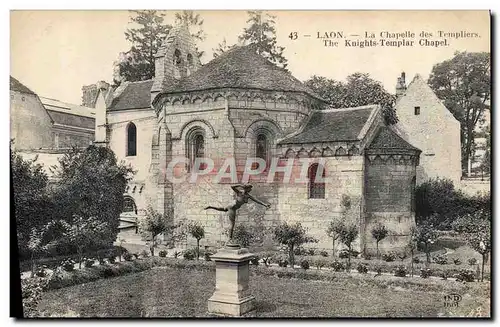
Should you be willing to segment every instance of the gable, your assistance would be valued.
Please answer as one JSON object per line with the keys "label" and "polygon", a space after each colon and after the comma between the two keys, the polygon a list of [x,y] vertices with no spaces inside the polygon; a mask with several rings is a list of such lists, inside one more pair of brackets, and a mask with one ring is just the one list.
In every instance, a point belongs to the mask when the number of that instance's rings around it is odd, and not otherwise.
{"label": "gable", "polygon": [[148,80],[144,81],[132,82],[127,82],[116,90],[116,95],[111,102],[108,111],[149,108],[151,107],[151,88],[153,84],[153,80]]}

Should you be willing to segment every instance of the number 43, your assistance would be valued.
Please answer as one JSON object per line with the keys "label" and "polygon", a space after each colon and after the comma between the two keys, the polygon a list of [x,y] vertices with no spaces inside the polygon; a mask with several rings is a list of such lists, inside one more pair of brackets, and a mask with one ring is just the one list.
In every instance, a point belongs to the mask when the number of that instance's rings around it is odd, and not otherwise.
{"label": "number 43", "polygon": [[297,32],[292,32],[289,34],[289,38],[292,40],[296,40],[298,37],[298,36]]}

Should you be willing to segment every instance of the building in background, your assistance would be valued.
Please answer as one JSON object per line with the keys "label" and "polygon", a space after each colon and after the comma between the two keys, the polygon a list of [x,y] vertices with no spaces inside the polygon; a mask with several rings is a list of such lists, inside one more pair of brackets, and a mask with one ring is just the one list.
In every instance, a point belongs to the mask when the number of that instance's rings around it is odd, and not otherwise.
{"label": "building in background", "polygon": [[43,164],[47,173],[51,176],[51,167],[58,164],[58,158],[73,146],[83,148],[93,143],[95,126],[95,109],[67,103],[52,99],[39,96],[33,91],[11,76],[10,81],[10,100],[11,126],[10,133],[14,148],[27,159],[38,158],[38,162]]}

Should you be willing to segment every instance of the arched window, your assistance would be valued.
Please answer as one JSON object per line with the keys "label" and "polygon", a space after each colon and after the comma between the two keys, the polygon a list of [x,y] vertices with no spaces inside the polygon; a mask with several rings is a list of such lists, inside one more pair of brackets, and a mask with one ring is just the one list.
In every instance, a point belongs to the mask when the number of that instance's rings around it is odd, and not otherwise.
{"label": "arched window", "polygon": [[269,157],[269,144],[268,137],[263,133],[261,133],[257,135],[256,144],[256,151],[255,149],[256,157],[259,158],[264,159],[266,162],[266,166],[268,165]]}
{"label": "arched window", "polygon": [[187,75],[189,76],[191,73],[193,69],[192,70],[193,64],[193,58],[192,54],[189,53],[187,56]]}
{"label": "arched window", "polygon": [[[187,148],[188,152],[187,154],[189,161],[189,167],[192,167],[196,158],[203,158],[205,155],[205,137],[204,132],[201,128],[197,128],[189,133],[187,143],[188,141]],[[199,167],[199,169],[204,169],[206,164],[201,164],[203,165]]]}
{"label": "arched window", "polygon": [[133,199],[129,196],[125,196],[124,199],[123,205],[123,209],[122,211],[123,213],[130,212],[137,214],[137,208]]}
{"label": "arched window", "polygon": [[182,60],[181,53],[177,48],[174,52],[173,60],[174,70],[174,77],[176,78],[180,78],[181,76],[181,68]]}
{"label": "arched window", "polygon": [[[308,172],[309,185],[309,198],[314,199],[325,199],[325,185],[324,181],[325,173],[324,167],[321,166],[317,163],[313,163],[315,164],[310,165]],[[319,177],[317,181],[317,177],[319,172],[323,178]]]}
{"label": "arched window", "polygon": [[411,212],[416,212],[416,177],[413,177],[411,181],[410,189],[411,195]]}
{"label": "arched window", "polygon": [[131,123],[128,124],[127,129],[127,150],[126,152],[127,156],[136,156],[137,146],[137,130],[135,124],[131,122]]}

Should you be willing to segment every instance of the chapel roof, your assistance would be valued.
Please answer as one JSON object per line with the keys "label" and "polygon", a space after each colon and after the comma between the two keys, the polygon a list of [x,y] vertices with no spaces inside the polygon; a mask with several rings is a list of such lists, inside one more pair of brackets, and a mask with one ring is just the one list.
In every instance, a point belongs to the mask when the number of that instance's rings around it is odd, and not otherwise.
{"label": "chapel roof", "polygon": [[151,104],[151,88],[153,84],[153,80],[144,80],[146,81],[128,82],[124,82],[115,92],[117,93],[113,99],[109,108],[108,107],[108,111],[120,110],[129,109],[133,109],[150,108]]}
{"label": "chapel roof", "polygon": [[255,89],[276,91],[301,92],[320,100],[324,100],[284,69],[277,66],[256,52],[254,44],[244,46],[237,46],[212,60],[190,75],[177,81],[172,81],[163,87],[162,93],[176,93],[224,88],[234,88]]}
{"label": "chapel roof", "polygon": [[279,142],[281,144],[295,144],[316,143],[327,142],[350,141],[358,141],[360,133],[371,115],[378,107],[377,105],[340,109],[330,109],[313,111],[309,119],[303,129],[299,133],[284,139]]}
{"label": "chapel roof", "polygon": [[420,150],[409,143],[402,138],[390,128],[387,126],[383,126],[378,132],[368,147],[368,149],[375,150],[411,150],[421,152]]}
{"label": "chapel roof", "polygon": [[36,95],[34,92],[20,82],[16,79],[11,76],[10,77],[10,90],[13,91],[29,94]]}

